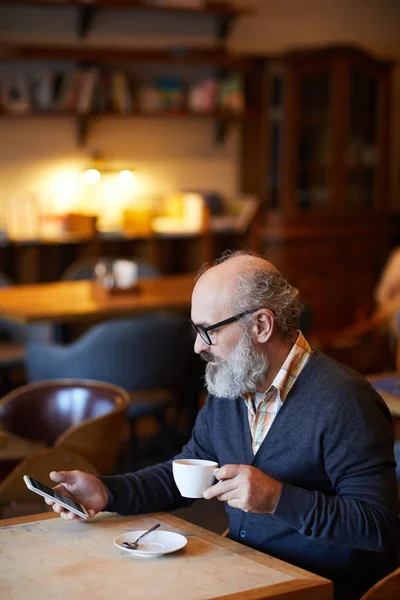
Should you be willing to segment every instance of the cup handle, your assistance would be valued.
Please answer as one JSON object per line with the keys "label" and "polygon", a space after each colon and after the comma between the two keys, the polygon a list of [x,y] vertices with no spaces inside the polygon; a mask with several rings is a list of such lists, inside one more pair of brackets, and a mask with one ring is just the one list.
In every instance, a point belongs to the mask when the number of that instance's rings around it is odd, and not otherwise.
{"label": "cup handle", "polygon": [[213,474],[215,478],[216,471],[220,468],[218,467],[214,469]]}

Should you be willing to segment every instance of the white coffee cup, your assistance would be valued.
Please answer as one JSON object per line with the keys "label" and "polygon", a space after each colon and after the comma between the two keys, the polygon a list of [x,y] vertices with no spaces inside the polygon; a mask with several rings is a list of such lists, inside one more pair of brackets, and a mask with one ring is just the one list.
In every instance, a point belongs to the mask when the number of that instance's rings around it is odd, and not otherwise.
{"label": "white coffee cup", "polygon": [[205,490],[209,487],[214,484],[215,476],[215,471],[219,468],[218,463],[209,460],[191,459],[178,459],[173,461],[172,465],[175,482],[182,496],[188,498],[202,498]]}
{"label": "white coffee cup", "polygon": [[135,285],[137,281],[138,275],[138,265],[133,261],[120,259],[113,262],[113,274],[117,287],[122,288],[128,288]]}

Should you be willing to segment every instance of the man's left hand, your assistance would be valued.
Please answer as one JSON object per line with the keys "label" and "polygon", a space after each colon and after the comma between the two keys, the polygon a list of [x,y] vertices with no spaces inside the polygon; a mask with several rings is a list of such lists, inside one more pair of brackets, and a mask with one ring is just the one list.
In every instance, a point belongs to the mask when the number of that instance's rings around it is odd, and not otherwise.
{"label": "man's left hand", "polygon": [[215,476],[219,481],[204,492],[204,498],[209,499],[217,497],[218,500],[227,502],[229,506],[240,509],[246,512],[261,513],[273,513],[278,503],[281,492],[282,484],[278,481],[254,467],[246,465],[232,465],[227,464],[217,470]]}

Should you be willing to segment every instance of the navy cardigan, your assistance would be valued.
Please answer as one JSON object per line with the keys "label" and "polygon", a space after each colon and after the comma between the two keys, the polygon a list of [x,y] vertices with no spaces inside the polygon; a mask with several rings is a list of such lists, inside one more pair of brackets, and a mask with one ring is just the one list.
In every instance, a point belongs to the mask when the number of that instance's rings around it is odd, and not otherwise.
{"label": "navy cardigan", "polygon": [[[399,507],[393,450],[393,434],[390,414],[382,399],[361,375],[315,351],[293,386],[257,453],[253,454],[246,406],[242,398],[231,400],[208,396],[206,404],[199,414],[190,440],[176,458],[193,457],[217,461],[219,465],[230,464],[252,465],[283,483],[282,492],[274,514],[251,514],[226,506],[231,538],[283,560],[333,580],[335,585],[335,598],[351,599],[359,597],[364,590],[397,566],[396,549],[400,539]],[[193,502],[181,497],[173,481],[171,461],[132,473],[101,478],[108,488],[109,502],[107,509],[123,514],[173,510]]]}

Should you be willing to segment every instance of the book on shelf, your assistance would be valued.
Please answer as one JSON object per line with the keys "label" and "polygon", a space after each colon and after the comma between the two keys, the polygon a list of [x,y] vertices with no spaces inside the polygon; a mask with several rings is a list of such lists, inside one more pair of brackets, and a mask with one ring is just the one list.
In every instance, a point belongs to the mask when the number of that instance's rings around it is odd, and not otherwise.
{"label": "book on shelf", "polygon": [[0,105],[3,110],[12,114],[19,115],[29,114],[31,110],[31,101],[29,85],[27,78],[21,74],[2,80],[0,88]]}
{"label": "book on shelf", "polygon": [[137,95],[138,109],[144,113],[154,113],[162,111],[163,107],[161,91],[153,85],[146,84],[144,85],[140,85],[138,89]]}
{"label": "book on shelf", "polygon": [[131,114],[135,108],[144,113],[162,113],[181,114],[187,111],[195,113],[211,113],[217,109],[238,115],[244,112],[245,106],[242,77],[238,74],[232,73],[221,80],[214,77],[206,77],[188,85],[178,77],[168,76],[155,78],[153,82],[132,82],[132,75],[121,69],[100,69],[96,67],[91,67],[60,72],[52,70],[26,75],[18,74],[9,79],[0,78],[0,109],[6,112],[21,115],[33,112],[51,112],[83,115],[93,113],[102,113]]}
{"label": "book on shelf", "polygon": [[96,91],[96,88],[99,76],[99,71],[95,68],[90,68],[81,73],[80,83],[77,96],[76,111],[80,114],[86,114],[92,111],[94,106],[94,99]]}
{"label": "book on shelf", "polygon": [[55,72],[48,71],[39,74],[38,76],[34,77],[32,84],[32,110],[41,112],[44,111],[48,111],[52,110],[55,96],[54,89]]}
{"label": "book on shelf", "polygon": [[176,112],[184,108],[185,98],[184,88],[182,83],[179,78],[170,76],[168,77],[159,77],[156,81],[156,88],[160,91],[162,111]]}
{"label": "book on shelf", "polygon": [[112,91],[113,107],[115,112],[119,113],[124,114],[131,112],[133,107],[132,99],[132,95],[127,75],[122,71],[114,71],[112,74]]}
{"label": "book on shelf", "polygon": [[64,78],[64,74],[60,72],[51,70],[42,72],[37,75],[32,77],[31,83],[32,97],[32,112],[50,112],[55,110],[58,97],[59,97],[62,84]]}
{"label": "book on shelf", "polygon": [[218,90],[218,83],[216,79],[209,77],[198,82],[190,87],[188,94],[187,104],[190,111],[197,112],[210,112],[216,109]]}
{"label": "book on shelf", "polygon": [[100,113],[105,112],[110,112],[113,110],[112,91],[111,78],[112,80],[112,72],[103,70],[99,72],[97,80],[96,91],[93,101],[93,110]]}
{"label": "book on shelf", "polygon": [[75,107],[75,104],[77,96],[77,91],[79,83],[80,75],[81,75],[80,71],[74,70],[76,71],[71,71],[64,74],[61,85],[59,94],[56,100],[56,110],[64,112],[73,111]]}
{"label": "book on shelf", "polygon": [[224,78],[220,84],[219,91],[219,107],[224,110],[239,114],[243,112],[245,108],[245,103],[242,78],[237,74],[231,74]]}
{"label": "book on shelf", "polygon": [[56,93],[54,99],[54,108],[59,111],[64,112],[69,112],[81,114],[87,114],[93,109],[95,90],[98,78],[98,69],[94,68],[84,69],[68,72],[63,75],[60,82],[58,94]]}

